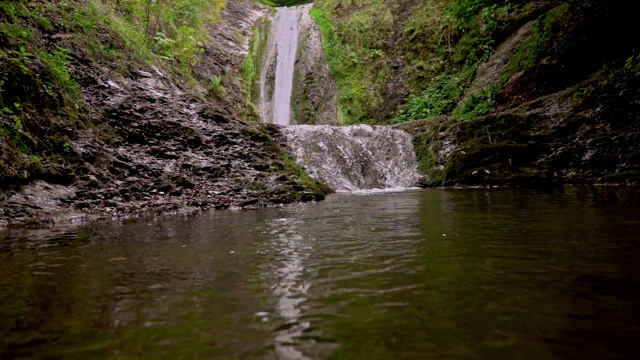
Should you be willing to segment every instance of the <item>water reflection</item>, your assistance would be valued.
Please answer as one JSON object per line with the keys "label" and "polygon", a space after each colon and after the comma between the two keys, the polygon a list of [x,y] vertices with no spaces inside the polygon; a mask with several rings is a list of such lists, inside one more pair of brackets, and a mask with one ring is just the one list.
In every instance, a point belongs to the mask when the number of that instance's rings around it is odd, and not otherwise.
{"label": "water reflection", "polygon": [[274,310],[284,323],[277,328],[274,343],[279,358],[286,359],[308,359],[296,346],[305,330],[309,329],[310,322],[300,320],[302,313],[302,306],[307,300],[307,293],[311,284],[304,279],[305,263],[312,250],[311,244],[313,239],[305,238],[299,233],[297,228],[301,225],[301,221],[293,218],[279,218],[268,222],[266,238],[270,239],[266,250],[261,250],[272,254],[268,263],[263,265],[263,279],[266,284],[271,284],[270,288],[277,302]]}

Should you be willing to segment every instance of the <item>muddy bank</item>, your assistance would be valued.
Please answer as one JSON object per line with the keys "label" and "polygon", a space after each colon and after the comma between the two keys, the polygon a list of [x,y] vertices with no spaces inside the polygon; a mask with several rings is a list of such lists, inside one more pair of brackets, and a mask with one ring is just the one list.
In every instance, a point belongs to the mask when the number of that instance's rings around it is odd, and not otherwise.
{"label": "muddy bank", "polygon": [[[206,44],[198,75],[203,77],[227,74],[223,81],[229,93],[217,103],[205,100],[198,88],[186,86],[173,75],[157,67],[141,65],[131,60],[126,64],[129,68],[125,75],[105,63],[94,62],[83,49],[60,37],[57,46],[65,46],[71,55],[70,67],[74,78],[80,86],[93,127],[68,130],[69,141],[65,146],[65,157],[57,168],[47,159],[42,160],[44,169],[54,167],[60,176],[34,177],[22,188],[5,183],[9,189],[0,195],[0,227],[25,225],[39,228],[73,220],[133,216],[216,209],[255,207],[322,199],[329,189],[312,180],[300,178],[298,169],[285,161],[282,138],[277,127],[247,122],[240,119],[246,97],[242,91],[240,79],[233,76],[242,72],[241,55],[246,53],[248,33],[238,36],[237,27],[220,25],[212,29],[215,38],[229,38],[230,44],[223,45],[213,42]],[[229,1],[229,12],[222,13],[231,21],[243,21],[246,25],[240,29],[250,29],[251,22],[259,18],[254,1]]]}

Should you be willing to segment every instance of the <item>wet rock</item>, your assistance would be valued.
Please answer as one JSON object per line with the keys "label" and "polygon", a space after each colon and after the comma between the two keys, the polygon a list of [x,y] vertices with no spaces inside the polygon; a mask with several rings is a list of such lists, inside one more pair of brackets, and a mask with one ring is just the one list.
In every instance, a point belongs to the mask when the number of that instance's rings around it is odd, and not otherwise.
{"label": "wet rock", "polygon": [[[284,129],[296,160],[313,178],[319,179],[336,190],[350,190],[415,186],[418,180],[417,163],[410,135],[403,131],[384,126],[374,126],[362,125],[341,127],[321,125],[311,126],[305,124]],[[291,176],[286,178],[295,182],[299,180]]]}
{"label": "wet rock", "polygon": [[296,61],[292,99],[292,110],[297,124],[313,124],[336,125],[338,117],[338,89],[325,58],[320,31],[317,24],[312,20],[309,11],[312,5],[310,4],[301,8],[300,23],[299,49]]}
{"label": "wet rock", "polygon": [[[576,102],[570,95],[581,87],[591,88],[593,84],[587,83],[543,97],[510,110],[468,121],[459,121],[445,117],[440,117],[406,123],[399,126],[412,134],[420,162],[420,171],[428,177],[424,186],[471,185],[542,187],[566,184],[594,184],[611,183],[638,184],[637,168],[638,159],[632,150],[639,144],[635,129],[639,116],[638,107],[633,106],[630,114],[620,115],[614,114],[620,106],[618,99],[606,101],[606,87],[597,96],[600,107],[612,106],[605,121],[602,117],[593,115],[591,109],[582,102]],[[636,90],[628,92],[638,94],[637,86]]]}

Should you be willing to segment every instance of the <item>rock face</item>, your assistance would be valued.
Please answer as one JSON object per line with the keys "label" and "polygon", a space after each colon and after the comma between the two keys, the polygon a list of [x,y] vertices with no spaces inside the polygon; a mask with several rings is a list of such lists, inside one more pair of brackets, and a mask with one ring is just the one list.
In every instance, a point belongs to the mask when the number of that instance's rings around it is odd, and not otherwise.
{"label": "rock face", "polygon": [[222,11],[223,21],[209,25],[210,40],[209,45],[204,47],[202,56],[194,68],[195,76],[205,84],[217,77],[221,79],[221,84],[225,90],[214,99],[214,105],[226,115],[239,118],[246,116],[249,105],[243,88],[242,75],[244,61],[248,54],[250,41],[254,35],[254,26],[261,19],[270,15],[270,9],[256,1],[250,0],[229,0]]}
{"label": "rock face", "polygon": [[[175,77],[156,67],[148,67],[131,62],[127,77],[104,64],[94,62],[70,43],[64,45],[72,53],[71,72],[79,84],[95,127],[82,130],[69,130],[68,167],[74,168],[79,177],[65,177],[68,181],[34,181],[24,187],[0,194],[0,227],[13,225],[44,226],[71,219],[129,216],[237,207],[253,207],[302,201],[320,200],[329,190],[315,181],[304,177],[298,170],[285,162],[286,156],[282,147],[284,140],[277,127],[266,124],[249,123],[236,118],[244,96],[228,101],[229,108],[222,109],[204,100],[195,89],[184,86]],[[231,74],[240,74],[242,62],[231,59],[244,51],[243,39],[234,36],[234,27],[226,27],[229,32],[221,36],[241,43],[225,46],[231,53],[223,57],[219,50],[205,49],[203,63],[218,64],[212,69],[201,69],[200,76],[206,76],[205,71],[222,71],[228,66]],[[237,0],[233,11],[247,19],[257,19],[252,1]]]}
{"label": "rock face", "polygon": [[[456,120],[449,117],[439,117],[400,124],[400,128],[412,133],[420,164],[420,172],[427,175],[422,184],[428,186],[478,185],[542,187],[569,184],[636,184],[640,182],[640,154],[637,147],[640,142],[640,110],[637,91],[621,94],[616,86],[640,88],[640,80],[614,78],[615,82],[603,84],[595,80],[556,94],[549,95],[507,111],[467,121]],[[574,98],[576,93],[590,93],[582,99]],[[618,107],[619,100],[632,107]],[[631,80],[633,84],[619,85]]]}
{"label": "rock face", "polygon": [[640,141],[640,67],[637,54],[637,39],[613,46],[609,40],[628,33],[631,20],[620,3],[603,0],[582,3],[550,1],[537,3],[516,18],[520,20],[505,30],[505,39],[487,59],[480,64],[468,93],[495,88],[495,106],[489,115],[463,121],[444,116],[401,124],[401,128],[413,133],[422,172],[428,175],[427,185],[478,185],[543,186],[566,184],[637,184],[640,180],[640,158],[638,152]]}

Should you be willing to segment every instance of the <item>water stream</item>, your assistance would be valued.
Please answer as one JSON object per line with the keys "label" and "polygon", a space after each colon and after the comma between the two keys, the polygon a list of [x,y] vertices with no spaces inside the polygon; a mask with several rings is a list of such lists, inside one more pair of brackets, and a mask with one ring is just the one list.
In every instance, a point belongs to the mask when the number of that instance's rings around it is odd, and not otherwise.
{"label": "water stream", "polygon": [[295,8],[282,7],[278,8],[276,24],[277,24],[276,40],[277,48],[277,60],[275,80],[274,109],[274,123],[281,125],[290,125],[291,102],[294,68],[298,43],[298,22],[300,14],[299,9]]}
{"label": "water stream", "polygon": [[269,35],[263,62],[263,66],[260,70],[260,113],[263,121],[285,126],[291,124],[291,103],[294,69],[298,45],[299,21],[302,11],[308,11],[308,6],[304,7],[279,7],[271,20],[271,30]]}

